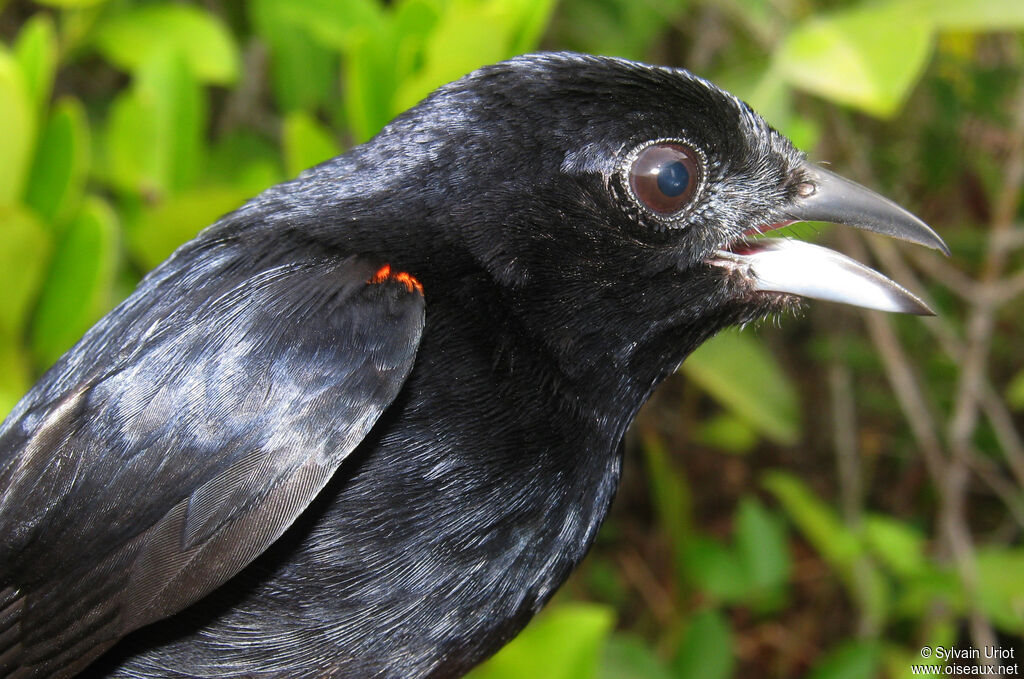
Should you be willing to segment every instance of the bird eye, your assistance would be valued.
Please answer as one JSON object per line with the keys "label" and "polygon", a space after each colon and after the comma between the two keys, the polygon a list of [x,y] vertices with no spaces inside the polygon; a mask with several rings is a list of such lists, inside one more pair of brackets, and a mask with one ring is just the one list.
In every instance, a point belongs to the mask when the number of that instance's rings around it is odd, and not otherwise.
{"label": "bird eye", "polygon": [[671,143],[662,143],[649,146],[641,151],[634,160],[629,170],[629,182],[635,196],[645,207],[661,215],[668,215],[678,211],[689,202],[697,188],[700,169],[698,158],[694,152],[681,144]]}

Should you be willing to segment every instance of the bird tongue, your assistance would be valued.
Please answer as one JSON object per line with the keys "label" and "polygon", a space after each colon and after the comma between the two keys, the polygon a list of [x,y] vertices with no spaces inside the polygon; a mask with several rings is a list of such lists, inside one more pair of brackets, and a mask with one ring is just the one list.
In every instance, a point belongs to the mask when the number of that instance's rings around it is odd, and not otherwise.
{"label": "bird tongue", "polygon": [[743,265],[754,289],[763,291],[789,293],[807,297],[845,303],[872,309],[921,315],[934,315],[932,311],[917,297],[896,283],[879,273],[842,254],[820,246],[792,239],[765,238],[747,242],[719,255]]}

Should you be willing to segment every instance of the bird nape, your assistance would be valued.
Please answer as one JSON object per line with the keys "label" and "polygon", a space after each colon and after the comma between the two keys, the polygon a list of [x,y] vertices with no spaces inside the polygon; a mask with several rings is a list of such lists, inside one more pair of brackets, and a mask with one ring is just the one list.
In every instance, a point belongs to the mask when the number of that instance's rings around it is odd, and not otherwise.
{"label": "bird nape", "polygon": [[485,67],[439,89],[361,146],[268,190],[179,248],[49,370],[8,416],[0,433],[0,677],[458,677],[496,651],[529,621],[582,559],[607,512],[618,482],[624,432],[653,389],[696,347],[721,329],[794,307],[802,295],[892,311],[929,314],[921,300],[879,274],[825,247],[761,235],[796,220],[821,220],[850,225],[945,250],[942,240],[917,218],[879,195],[812,164],[743,102],[684,70],[567,53],[546,53]]}

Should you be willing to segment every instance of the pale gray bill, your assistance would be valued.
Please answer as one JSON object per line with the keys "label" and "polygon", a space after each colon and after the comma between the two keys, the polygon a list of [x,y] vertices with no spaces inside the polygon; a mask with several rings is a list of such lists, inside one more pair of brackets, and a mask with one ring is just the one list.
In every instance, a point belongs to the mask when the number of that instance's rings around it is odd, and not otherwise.
{"label": "pale gray bill", "polygon": [[720,251],[719,257],[743,265],[756,290],[787,293],[813,298],[845,303],[870,309],[924,315],[935,315],[920,299],[890,279],[850,258],[827,248],[796,240],[764,238],[751,243],[751,250],[742,254]]}

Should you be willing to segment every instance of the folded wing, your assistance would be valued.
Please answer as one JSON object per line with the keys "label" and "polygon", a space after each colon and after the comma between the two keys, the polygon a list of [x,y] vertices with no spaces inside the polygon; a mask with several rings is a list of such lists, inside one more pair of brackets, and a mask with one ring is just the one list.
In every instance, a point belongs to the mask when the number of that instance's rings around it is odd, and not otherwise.
{"label": "folded wing", "polygon": [[[275,541],[307,506],[395,398],[412,367],[424,320],[422,290],[404,280],[378,275],[378,265],[361,259],[309,259],[273,267],[222,258],[201,276],[194,272],[152,279],[87,337],[38,384],[0,430],[0,676],[64,677],[74,674],[129,631],[177,612],[229,579]],[[119,345],[116,325],[126,326]]]}

